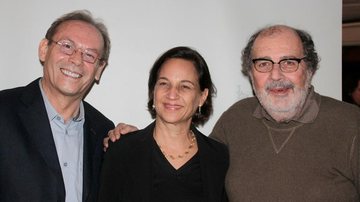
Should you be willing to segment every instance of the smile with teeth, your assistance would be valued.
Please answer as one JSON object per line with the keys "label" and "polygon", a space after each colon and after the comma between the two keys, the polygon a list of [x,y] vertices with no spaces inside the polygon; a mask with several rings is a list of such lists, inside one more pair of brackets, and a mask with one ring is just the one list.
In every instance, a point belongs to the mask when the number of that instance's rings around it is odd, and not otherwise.
{"label": "smile with teeth", "polygon": [[61,68],[61,72],[65,75],[73,78],[79,78],[83,76],[79,74],[68,70],[66,69]]}

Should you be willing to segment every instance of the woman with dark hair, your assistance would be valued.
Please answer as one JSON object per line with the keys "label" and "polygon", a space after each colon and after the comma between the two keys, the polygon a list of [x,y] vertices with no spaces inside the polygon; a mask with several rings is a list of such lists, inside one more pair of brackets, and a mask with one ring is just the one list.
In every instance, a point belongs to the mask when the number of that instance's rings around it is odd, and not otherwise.
{"label": "woman with dark hair", "polygon": [[157,59],[150,71],[148,86],[148,110],[155,121],[145,128],[123,137],[114,143],[110,143],[102,169],[100,195],[99,200],[108,202],[115,201],[195,201],[218,202],[227,200],[224,188],[224,180],[229,162],[228,152],[226,146],[207,137],[197,130],[196,126],[204,124],[213,112],[212,101],[215,91],[206,62],[198,52],[188,47],[176,47],[169,50]]}

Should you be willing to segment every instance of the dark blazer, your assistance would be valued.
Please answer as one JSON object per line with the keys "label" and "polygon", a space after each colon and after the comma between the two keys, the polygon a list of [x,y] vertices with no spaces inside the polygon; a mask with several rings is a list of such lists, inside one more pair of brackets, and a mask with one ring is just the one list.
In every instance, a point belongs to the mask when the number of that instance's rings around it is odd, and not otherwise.
{"label": "dark blazer", "polygon": [[[146,128],[121,137],[119,141],[110,144],[108,151],[106,152],[101,175],[99,197],[99,202],[131,201],[136,202],[149,201],[152,183],[152,155],[153,133],[155,122],[146,127]],[[192,127],[197,139],[198,148],[204,192],[206,196],[206,202],[212,202],[227,201],[224,187],[225,175],[228,167],[229,161],[228,151],[226,146],[207,137],[199,132],[196,128]]]}
{"label": "dark blazer", "polygon": [[[39,78],[25,87],[21,87],[7,90],[0,91],[0,201],[3,202],[65,202],[65,188],[51,129],[44,103],[39,86]],[[89,104],[84,102],[85,115],[84,132],[83,190],[83,201],[89,202],[96,201],[99,179],[100,169],[103,157],[102,140],[109,130],[114,128],[114,124]]]}

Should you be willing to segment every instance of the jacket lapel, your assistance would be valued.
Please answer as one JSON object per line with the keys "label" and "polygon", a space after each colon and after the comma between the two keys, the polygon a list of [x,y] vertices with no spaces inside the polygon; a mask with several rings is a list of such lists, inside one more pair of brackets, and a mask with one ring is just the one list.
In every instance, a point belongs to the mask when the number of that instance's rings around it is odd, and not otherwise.
{"label": "jacket lapel", "polygon": [[213,150],[208,146],[205,139],[200,133],[197,129],[193,128],[192,129],[196,136],[198,145],[198,150],[200,159],[201,171],[203,186],[203,190],[206,196],[205,201],[211,202],[212,201],[216,201],[215,190],[214,186],[215,184],[220,182],[212,180],[215,178],[213,177],[217,175],[216,171],[213,166],[218,166],[213,163],[217,161],[214,158]]}
{"label": "jacket lapel", "polygon": [[96,155],[95,154],[97,146],[97,138],[101,138],[101,137],[97,135],[96,130],[91,127],[93,124],[90,117],[87,113],[85,113],[84,134],[84,143],[83,164],[83,201],[87,201],[87,199],[91,191],[91,185],[97,183],[94,183],[94,180],[97,180],[98,176],[94,175],[96,174],[94,168],[96,167],[95,163],[101,164],[101,159],[95,159]]}
{"label": "jacket lapel", "polygon": [[19,106],[18,110],[18,114],[22,122],[24,127],[26,128],[28,137],[32,145],[36,148],[43,158],[50,169],[58,176],[59,180],[59,187],[63,187],[63,180],[54,141],[44,102],[40,91],[39,84],[39,78],[27,86],[24,88],[26,88],[20,99],[22,100],[23,105]]}
{"label": "jacket lapel", "polygon": [[[152,177],[152,167],[153,169],[152,160],[152,154],[153,150],[152,147],[153,141],[152,136],[154,127],[154,123],[150,124],[150,125],[140,132],[139,136],[141,137],[137,143],[133,148],[134,148],[129,156],[130,161],[128,166],[128,170],[132,173],[130,176],[133,176],[133,185],[136,186],[133,190],[142,190],[138,193],[139,199],[145,200],[151,198],[150,193],[152,189],[153,178]],[[144,173],[144,168],[149,168],[145,171]]]}

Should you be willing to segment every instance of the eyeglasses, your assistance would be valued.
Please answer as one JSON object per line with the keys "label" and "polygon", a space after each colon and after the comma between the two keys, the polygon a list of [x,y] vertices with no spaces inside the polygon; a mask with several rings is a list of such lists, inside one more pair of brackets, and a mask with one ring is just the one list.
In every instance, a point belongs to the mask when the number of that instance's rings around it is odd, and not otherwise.
{"label": "eyeglasses", "polygon": [[82,60],[89,63],[94,64],[96,60],[100,60],[101,62],[101,58],[99,58],[99,54],[93,50],[89,49],[86,49],[84,50],[76,47],[74,43],[68,40],[64,40],[56,41],[49,39],[50,42],[54,42],[56,44],[60,46],[60,51],[65,54],[67,55],[71,55],[78,51],[78,50],[81,52]]}
{"label": "eyeglasses", "polygon": [[279,64],[279,67],[281,71],[285,73],[289,73],[294,72],[298,70],[299,64],[302,60],[306,58],[307,57],[302,57],[304,58],[289,58],[283,59],[276,63],[270,59],[262,58],[252,59],[252,61],[254,65],[254,67],[258,72],[265,73],[272,71],[274,64]]}

